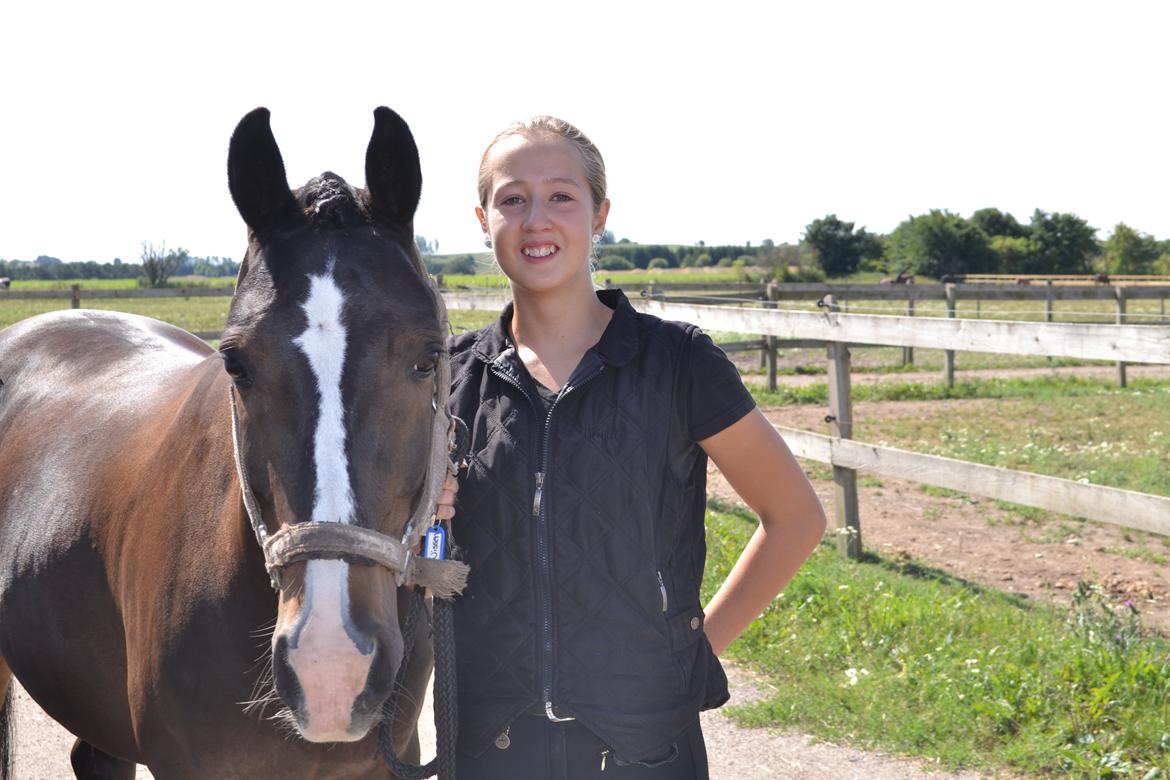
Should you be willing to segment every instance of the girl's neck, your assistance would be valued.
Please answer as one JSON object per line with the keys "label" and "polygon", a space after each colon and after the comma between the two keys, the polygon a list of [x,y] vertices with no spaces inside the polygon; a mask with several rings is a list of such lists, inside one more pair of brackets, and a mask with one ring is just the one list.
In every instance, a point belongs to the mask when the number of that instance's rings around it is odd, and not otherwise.
{"label": "girl's neck", "polygon": [[518,347],[524,347],[553,362],[559,362],[556,357],[572,358],[574,362],[599,340],[610,320],[612,311],[596,297],[590,276],[582,275],[581,280],[547,291],[535,292],[513,287],[513,300],[512,335]]}

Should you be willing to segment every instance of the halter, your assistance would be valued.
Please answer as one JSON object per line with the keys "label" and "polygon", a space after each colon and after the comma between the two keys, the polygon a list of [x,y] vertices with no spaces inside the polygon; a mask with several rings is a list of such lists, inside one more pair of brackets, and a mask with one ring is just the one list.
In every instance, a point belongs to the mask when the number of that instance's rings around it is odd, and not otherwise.
{"label": "halter", "polygon": [[[468,566],[460,561],[424,558],[414,552],[428,526],[434,523],[437,501],[447,475],[456,469],[449,456],[455,450],[456,422],[447,412],[450,383],[450,365],[445,349],[435,370],[435,387],[432,403],[434,413],[429,456],[422,495],[399,541],[371,529],[339,522],[304,522],[285,526],[274,534],[269,533],[244,468],[235,385],[229,386],[233,451],[244,505],[256,538],[264,554],[265,566],[274,589],[280,593],[286,586],[282,570],[292,563],[313,559],[344,558],[381,566],[393,572],[398,586],[413,585],[430,588],[435,597],[449,599],[463,591],[468,575]],[[423,270],[422,275],[434,299],[442,333],[448,332],[448,318],[445,303],[434,281]]]}

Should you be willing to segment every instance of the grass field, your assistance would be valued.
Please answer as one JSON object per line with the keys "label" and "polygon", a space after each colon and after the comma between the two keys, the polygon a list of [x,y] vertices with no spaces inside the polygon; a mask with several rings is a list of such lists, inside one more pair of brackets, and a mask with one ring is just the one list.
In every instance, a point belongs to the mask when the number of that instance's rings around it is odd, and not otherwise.
{"label": "grass field", "polygon": [[[11,290],[69,290],[75,284],[81,287],[82,291],[89,289],[111,290],[132,289],[141,289],[136,279],[78,279],[74,280],[43,280],[13,281]],[[167,286],[172,288],[191,287],[232,288],[235,281],[234,277],[179,276],[171,278]]]}
{"label": "grass field", "polygon": [[[98,299],[82,300],[85,308],[122,311],[151,317],[171,323],[193,332],[215,332],[223,330],[231,298],[224,297],[112,299]],[[0,301],[0,329],[25,318],[50,311],[70,308],[70,301],[66,299],[51,299],[47,300],[20,300]]]}
{"label": "grass field", "polygon": [[[1137,614],[1126,605],[1112,606],[1091,589],[1081,586],[1070,612],[1040,605],[966,583],[912,563],[888,561],[870,554],[864,562],[849,562],[823,544],[782,594],[729,650],[726,656],[762,675],[773,693],[758,704],[730,707],[733,718],[744,725],[793,727],[825,739],[927,758],[952,768],[1009,769],[1049,776],[1154,778],[1170,772],[1170,644],[1142,629]],[[753,516],[713,502],[707,516],[709,553],[703,595],[706,600],[725,577],[756,524]]]}

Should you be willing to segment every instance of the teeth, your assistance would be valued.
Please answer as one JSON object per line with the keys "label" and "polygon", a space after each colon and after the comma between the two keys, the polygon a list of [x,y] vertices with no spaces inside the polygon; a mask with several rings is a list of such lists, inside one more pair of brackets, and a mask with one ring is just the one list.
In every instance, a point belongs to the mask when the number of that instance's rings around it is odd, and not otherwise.
{"label": "teeth", "polygon": [[540,247],[527,247],[521,250],[525,255],[533,257],[545,257],[552,254],[556,250],[556,246],[542,246]]}

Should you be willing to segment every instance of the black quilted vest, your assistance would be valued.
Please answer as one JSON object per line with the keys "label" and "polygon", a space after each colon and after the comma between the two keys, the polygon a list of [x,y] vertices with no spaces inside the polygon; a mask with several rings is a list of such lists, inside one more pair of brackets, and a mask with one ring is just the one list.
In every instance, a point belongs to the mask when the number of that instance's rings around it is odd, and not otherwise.
{"label": "black quilted vest", "polygon": [[600,342],[586,354],[546,416],[538,398],[530,398],[522,367],[509,336],[510,306],[493,326],[452,338],[452,412],[467,422],[471,432],[470,466],[461,480],[453,534],[471,567],[469,585],[456,606],[460,750],[477,756],[520,714],[550,702],[558,715],[575,717],[627,761],[661,757],[703,709],[727,701],[727,680],[703,632],[699,592],[705,556],[704,526],[706,455],[687,435],[686,412],[679,400],[693,327],[636,313],[620,291],[602,291],[598,297],[616,311]]}

